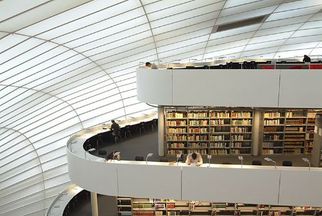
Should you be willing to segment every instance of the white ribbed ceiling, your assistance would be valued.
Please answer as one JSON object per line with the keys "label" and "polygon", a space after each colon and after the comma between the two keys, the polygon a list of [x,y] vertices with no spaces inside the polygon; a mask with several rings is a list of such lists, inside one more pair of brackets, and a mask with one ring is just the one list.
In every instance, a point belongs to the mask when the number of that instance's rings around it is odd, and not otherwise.
{"label": "white ribbed ceiling", "polygon": [[[322,0],[179,0],[117,0],[99,0],[95,1],[81,0],[33,0],[29,1],[13,0],[1,0],[0,5],[0,216],[43,215],[50,202],[69,182],[66,163],[65,146],[70,135],[81,129],[114,119],[127,118],[155,111],[150,107],[137,101],[136,90],[135,69],[145,61],[166,63],[178,60],[183,61],[191,59],[204,60],[220,58],[244,58],[248,57],[281,58],[299,57],[305,54],[315,57],[322,57]],[[213,27],[264,15],[267,16],[264,22],[219,32],[212,33]]]}

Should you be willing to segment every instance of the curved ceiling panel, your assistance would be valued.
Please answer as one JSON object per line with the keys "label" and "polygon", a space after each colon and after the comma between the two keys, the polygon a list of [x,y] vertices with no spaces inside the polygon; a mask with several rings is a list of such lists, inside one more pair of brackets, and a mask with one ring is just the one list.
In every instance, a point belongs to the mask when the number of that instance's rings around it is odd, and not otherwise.
{"label": "curved ceiling panel", "polygon": [[122,119],[155,111],[155,109],[139,102],[136,97],[136,84],[135,69],[144,62],[148,61],[165,63],[174,61],[205,60],[221,58],[258,57],[274,58],[287,57],[301,57],[304,53],[320,59],[322,47],[322,0],[208,0],[200,1],[186,0],[182,1],[164,0],[98,0],[94,1],[84,0],[57,1],[37,0],[26,3],[16,0],[1,0],[0,5],[0,160],[0,216],[43,215],[52,200],[69,182],[66,163],[65,148],[66,141],[70,135],[81,129],[114,119]]}

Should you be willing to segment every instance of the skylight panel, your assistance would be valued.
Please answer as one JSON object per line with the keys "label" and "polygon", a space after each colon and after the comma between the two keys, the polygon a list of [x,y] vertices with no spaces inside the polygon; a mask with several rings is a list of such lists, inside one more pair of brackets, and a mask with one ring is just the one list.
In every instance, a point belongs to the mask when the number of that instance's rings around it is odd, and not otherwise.
{"label": "skylight panel", "polygon": [[195,15],[199,15],[217,11],[220,11],[225,1],[221,1],[215,2],[212,0],[204,0],[202,1],[191,1],[185,4],[182,4],[178,6],[168,8],[165,10],[158,11],[151,13],[148,14],[149,19],[151,22],[157,20],[161,18],[166,18],[175,16],[178,21],[180,17],[175,15],[185,14],[183,15],[186,17],[191,17]]}
{"label": "skylight panel", "polygon": [[[39,37],[45,38],[47,39],[51,39],[59,36],[82,28],[93,24],[108,18],[111,17],[119,15],[119,14],[127,12],[129,10],[133,9],[134,4],[129,3],[133,1],[128,1],[125,3],[116,5],[116,6],[100,11],[97,12],[91,15],[86,16],[79,19],[76,19],[69,23],[64,24],[56,28],[50,30],[39,35]],[[134,12],[136,12],[135,16],[139,16],[143,14],[143,11],[140,7],[139,9]],[[92,28],[100,28],[98,29],[104,28],[104,22],[101,24],[96,25]],[[123,15],[124,18],[127,15]],[[111,21],[110,24],[114,24]],[[134,16],[134,14],[132,15],[130,16]],[[79,32],[75,32],[76,34]],[[80,36],[83,34],[79,34]],[[139,12],[142,11],[141,13]]]}
{"label": "skylight panel", "polygon": [[280,6],[279,7],[276,11],[276,12],[285,11],[295,10],[298,9],[305,8],[309,7],[322,5],[322,2],[319,0],[301,0],[292,2],[288,3],[285,3]]}
{"label": "skylight panel", "polygon": [[[218,16],[220,11],[214,11],[210,8],[208,6],[208,9],[197,9],[182,13],[176,14],[172,16],[166,17],[162,19],[156,20],[151,22],[151,25],[153,28],[159,26],[165,25],[168,23],[172,23],[173,21],[178,22],[185,20],[188,20],[193,19],[192,13],[193,14],[198,14],[198,16],[202,15],[203,14],[211,14],[213,18],[214,19]],[[214,22],[216,20],[212,21]]]}
{"label": "skylight panel", "polygon": [[154,34],[154,37],[157,43],[162,42],[160,41],[170,39],[175,37],[179,37],[182,35],[188,34],[192,34],[195,32],[204,31],[202,30],[211,28],[209,32],[210,32],[213,26],[213,20],[208,21],[204,22],[197,24],[179,29],[176,29],[172,31],[167,32],[160,34]]}
{"label": "skylight panel", "polygon": [[175,43],[164,46],[158,47],[158,51],[161,52],[167,51],[175,49],[178,49],[182,47],[189,46],[193,44],[197,44],[199,43],[206,42],[208,39],[208,35],[207,35],[199,37],[186,40]]}
{"label": "skylight panel", "polygon": [[191,1],[192,0],[183,0],[179,1],[167,0],[162,0],[164,1],[160,1],[147,5],[144,6],[147,13],[153,13],[151,12],[162,10],[171,7],[175,7],[179,5],[184,4]]}
{"label": "skylight panel", "polygon": [[227,0],[226,5],[225,3],[225,8],[227,8],[239,6],[244,4],[248,4],[253,2],[257,2],[259,0],[237,0],[239,1],[233,0]]}
{"label": "skylight panel", "polygon": [[301,30],[296,31],[292,36],[293,37],[300,37],[304,36],[317,35],[321,35],[322,33],[322,26],[320,26],[320,28],[309,29]]}
{"label": "skylight panel", "polygon": [[171,23],[162,23],[165,24],[161,26],[153,27],[153,30],[154,34],[160,34],[162,33],[171,31],[194,25],[195,24],[199,24],[203,22],[213,21],[217,16],[218,16],[219,12],[214,12],[216,13],[212,13],[199,16],[192,17],[186,20],[181,21],[177,22],[178,21],[174,21]]}
{"label": "skylight panel", "polygon": [[315,48],[318,44],[320,42],[309,42],[311,43],[306,43],[298,44],[300,43],[294,44],[288,44],[284,45],[281,47],[279,49],[280,52],[285,51],[292,50],[307,49],[311,49]]}
{"label": "skylight panel", "polygon": [[[267,21],[271,21],[275,20],[286,19],[294,17],[302,16],[315,13],[319,11],[321,9],[319,8],[302,8],[304,9],[293,10],[281,12],[276,12],[270,15],[267,19]],[[303,20],[303,18],[302,17],[302,21],[305,21],[307,20]]]}
{"label": "skylight panel", "polygon": [[[49,18],[21,30],[18,32],[30,35],[34,35],[42,33],[48,31],[61,25],[66,24],[92,13],[105,9],[117,4],[121,4],[127,1],[125,0],[121,1],[115,0],[111,0],[107,1],[91,1],[88,3],[82,5],[73,9],[66,11],[65,12],[52,17],[48,16]],[[57,1],[52,1],[53,3],[56,2],[62,5],[64,5],[70,1],[59,0]],[[131,2],[135,2],[133,1],[128,1]]]}

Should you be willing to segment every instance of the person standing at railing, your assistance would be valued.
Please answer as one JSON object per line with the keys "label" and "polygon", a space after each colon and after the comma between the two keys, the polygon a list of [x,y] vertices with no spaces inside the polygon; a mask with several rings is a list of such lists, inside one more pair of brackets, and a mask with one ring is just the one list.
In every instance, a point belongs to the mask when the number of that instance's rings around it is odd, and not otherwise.
{"label": "person standing at railing", "polygon": [[110,129],[112,132],[112,134],[114,138],[115,143],[118,143],[120,138],[120,126],[113,120],[111,120],[112,124]]}
{"label": "person standing at railing", "polygon": [[151,69],[158,69],[158,68],[155,64],[148,62],[146,62],[145,65],[146,68]]}
{"label": "person standing at railing", "polygon": [[309,62],[311,62],[311,58],[309,56],[305,55],[304,56],[303,61],[304,63]]}

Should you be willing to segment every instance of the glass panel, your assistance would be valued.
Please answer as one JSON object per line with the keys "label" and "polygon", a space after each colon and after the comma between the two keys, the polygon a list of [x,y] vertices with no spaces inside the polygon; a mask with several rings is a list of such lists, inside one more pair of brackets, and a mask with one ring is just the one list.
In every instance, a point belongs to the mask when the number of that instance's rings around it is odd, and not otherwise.
{"label": "glass panel", "polygon": [[295,17],[305,15],[317,13],[320,9],[321,8],[303,8],[305,9],[292,10],[283,12],[279,12],[271,14],[268,18],[267,21],[271,21],[275,20],[291,18],[291,17]]}
{"label": "glass panel", "polygon": [[267,29],[262,29],[257,32],[256,32],[255,36],[263,36],[267,35],[280,33],[287,32],[292,32],[298,29],[301,25],[302,24],[292,24],[294,25],[289,25],[285,26],[275,27]]}
{"label": "glass panel", "polygon": [[285,45],[281,47],[280,47],[279,51],[295,50],[306,49],[310,49],[311,47],[311,49],[315,48],[318,44],[318,42],[312,42],[310,43],[304,43],[300,44],[298,43],[291,45]]}
{"label": "glass panel", "polygon": [[278,34],[270,35],[258,37],[255,37],[250,40],[250,43],[259,43],[269,41],[279,40],[289,38],[292,34],[292,32],[285,32],[287,33],[282,33]]}
{"label": "glass panel", "polygon": [[[263,0],[261,1],[257,1],[250,4],[241,4],[237,7],[232,7],[228,8],[226,3],[224,8],[221,14],[221,16],[226,16],[238,14],[246,12],[255,11],[261,9],[266,9],[270,8],[274,10],[280,2],[279,0]],[[239,4],[239,1],[238,2]]]}
{"label": "glass panel", "polygon": [[181,21],[177,22],[169,23],[160,23],[161,26],[154,26],[152,22],[151,24],[153,29],[154,34],[159,34],[172,31],[178,29],[190,26],[197,24],[200,24],[204,22],[210,21],[214,22],[214,19],[218,16],[219,12],[214,12],[212,13],[203,15],[199,15],[186,20]]}
{"label": "glass panel", "polygon": [[279,7],[276,11],[277,12],[283,11],[287,11],[291,10],[298,9],[305,7],[315,6],[316,5],[320,5],[321,3],[321,1],[319,0],[311,0],[309,1],[294,1],[289,3],[285,3],[280,6]]}
{"label": "glass panel", "polygon": [[1,38],[0,43],[1,47],[0,45],[0,52],[1,54],[4,50],[12,48],[13,46],[27,39],[27,37],[14,34],[10,34],[3,38]]}
{"label": "glass panel", "polygon": [[[149,7],[147,7],[148,11],[147,9],[148,16],[150,21],[153,21],[161,19],[167,19],[171,22],[174,20],[178,21],[184,19],[190,18],[191,14],[198,15],[199,15],[215,11],[219,11],[222,7],[224,2],[219,0],[215,2],[212,0],[205,0],[201,1],[187,1],[181,4],[174,7],[168,7],[167,9],[163,10],[157,10],[151,14],[149,11]],[[163,1],[159,3],[163,4]],[[171,16],[173,19],[169,19]],[[156,8],[152,8],[152,10],[154,9]],[[153,5],[150,6],[153,7]],[[189,13],[184,13],[187,12]],[[190,16],[189,14],[190,11]]]}
{"label": "glass panel", "polygon": [[316,35],[312,36],[307,36],[303,37],[293,38],[288,39],[286,43],[289,44],[303,43],[314,42],[320,42],[321,40],[321,35]]}
{"label": "glass panel", "polygon": [[315,29],[299,30],[295,32],[292,36],[293,37],[300,37],[304,36],[317,35],[321,35],[322,33],[322,28],[315,28]]}
{"label": "glass panel", "polygon": [[233,42],[225,43],[212,44],[214,43],[210,44],[213,46],[207,48],[207,52],[214,52],[218,51],[220,52],[221,50],[230,49],[233,47],[237,47],[246,45],[248,41],[248,39],[244,40],[236,41]]}
{"label": "glass panel", "polygon": [[259,0],[237,0],[239,1],[233,0],[227,0],[224,8],[234,7],[239,6],[245,4],[247,4],[258,1]]}
{"label": "glass panel", "polygon": [[[57,27],[64,24],[65,23],[69,23],[80,18],[92,13],[94,13],[101,9],[110,7],[110,6],[118,3],[119,1],[115,0],[111,0],[107,2],[103,1],[92,1],[89,3],[80,6],[70,10],[68,10],[63,13],[50,17],[47,12],[47,19],[44,20],[26,28],[19,31],[22,33],[30,35],[39,34],[40,32],[44,32]],[[71,1],[58,0],[57,3],[63,6],[67,9],[66,4]]]}
{"label": "glass panel", "polygon": [[305,15],[307,16],[302,16],[296,17],[285,19],[270,21],[266,21],[261,27],[261,29],[272,28],[274,28],[280,26],[286,26],[294,24],[301,24],[305,22],[305,21],[311,17],[310,15]]}
{"label": "glass panel", "polygon": [[209,36],[207,35],[203,36],[194,38],[188,40],[180,41],[179,42],[168,45],[167,46],[159,47],[158,50],[160,53],[163,52],[175,49],[181,49],[179,48],[189,46],[191,45],[205,42],[207,41]]}
{"label": "glass panel", "polygon": [[171,0],[162,0],[164,1],[159,1],[155,3],[147,5],[145,5],[145,9],[147,13],[152,13],[154,11],[163,10],[170,7],[176,7],[178,5],[183,4],[190,0],[182,0],[179,2]]}
{"label": "glass panel", "polygon": [[279,40],[277,41],[267,42],[263,43],[249,44],[246,46],[245,51],[260,49],[272,47],[278,47],[284,44],[284,40]]}
{"label": "glass panel", "polygon": [[275,58],[286,58],[290,57],[291,58],[298,57],[302,58],[304,54],[306,54],[310,53],[311,49],[306,49],[308,50],[300,50],[290,51],[282,52],[278,52],[275,54]]}
{"label": "glass panel", "polygon": [[0,55],[0,65],[7,61],[12,59],[16,57],[20,54],[26,52],[35,47],[43,43],[45,43],[41,40],[35,39],[33,38],[29,38],[29,39],[22,43],[9,49],[4,52],[3,51]]}
{"label": "glass panel", "polygon": [[234,54],[235,56],[244,49],[244,46],[239,46],[241,47],[237,47],[224,50],[220,50],[215,52],[207,53],[205,56],[205,58],[220,57],[222,57],[227,58],[229,54],[230,55]]}
{"label": "glass panel", "polygon": [[128,47],[135,46],[139,46],[146,43],[153,42],[153,40],[151,36],[151,31],[147,30],[141,33],[135,34],[131,36],[131,35],[125,38],[121,38],[120,40],[116,40],[112,42],[106,43],[105,39],[97,41],[96,41],[92,43],[86,44],[83,46],[78,47],[77,50],[84,53],[85,55],[92,56],[99,53],[106,52],[107,52],[111,54],[116,54],[130,48],[126,48]]}
{"label": "glass panel", "polygon": [[262,48],[254,50],[248,50],[242,53],[240,57],[245,57],[243,58],[248,57],[257,56],[261,58],[265,58],[264,59],[267,57],[273,58],[275,54],[278,49],[278,47],[274,47],[270,48]]}
{"label": "glass panel", "polygon": [[200,32],[204,30],[205,29],[212,29],[214,24],[214,21],[212,20],[195,25],[193,25],[179,29],[176,29],[172,31],[167,32],[160,34],[155,34],[154,36],[157,43],[160,43],[161,41],[166,39],[171,40],[171,38],[173,38],[177,36],[183,36],[186,34],[194,34],[194,32]]}
{"label": "glass panel", "polygon": [[[124,110],[119,108],[116,108],[115,110],[108,113],[104,113],[99,115],[86,115],[82,116],[83,124],[85,128],[88,127],[106,122],[108,122],[112,119],[119,119],[125,115]],[[86,117],[89,119],[85,119]],[[93,117],[92,118],[88,118],[89,117]]]}
{"label": "glass panel", "polygon": [[149,29],[149,25],[147,23],[139,25],[130,26],[126,23],[125,23],[98,32],[93,35],[84,36],[79,38],[79,39],[68,42],[66,45],[71,47],[75,47],[94,41],[93,44],[96,44],[96,46],[103,45],[122,39],[126,39],[128,35],[129,36],[141,33],[148,30]]}

